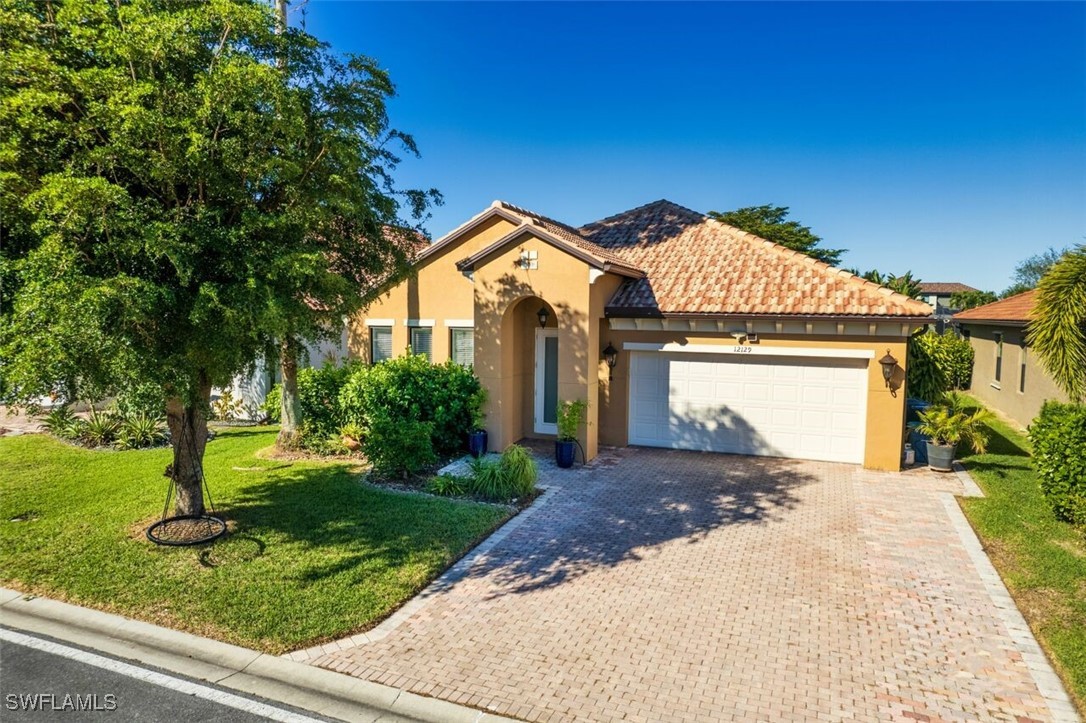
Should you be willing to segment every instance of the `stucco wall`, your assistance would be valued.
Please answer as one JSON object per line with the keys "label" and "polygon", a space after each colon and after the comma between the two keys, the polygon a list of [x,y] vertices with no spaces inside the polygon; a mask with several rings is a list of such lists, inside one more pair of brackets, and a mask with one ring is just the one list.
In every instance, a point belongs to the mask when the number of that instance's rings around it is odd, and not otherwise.
{"label": "stucco wall", "polygon": [[[1023,347],[1024,329],[1020,327],[962,324],[962,330],[969,330],[971,343],[975,354],[974,367],[970,392],[991,408],[997,410],[1024,427],[1029,425],[1039,413],[1044,401],[1048,399],[1067,401],[1067,397],[1044,372],[1032,350]],[[995,337],[996,332],[1003,332],[1003,359],[1001,379],[996,382],[995,375],[997,347]],[[1025,384],[1023,392],[1021,384],[1021,365],[1024,351],[1025,357]]]}

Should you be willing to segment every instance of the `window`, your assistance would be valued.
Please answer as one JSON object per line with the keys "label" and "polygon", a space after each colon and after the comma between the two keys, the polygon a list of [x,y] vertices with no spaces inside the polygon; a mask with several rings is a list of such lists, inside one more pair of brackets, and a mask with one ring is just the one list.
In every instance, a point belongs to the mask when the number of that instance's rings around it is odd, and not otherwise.
{"label": "window", "polygon": [[410,342],[412,353],[425,355],[428,361],[432,361],[432,329],[428,327],[411,327]]}
{"label": "window", "polygon": [[1027,351],[1027,347],[1024,339],[1021,341],[1019,363],[1019,386],[1018,390],[1021,394],[1025,392],[1026,371]]}
{"label": "window", "polygon": [[392,331],[391,327],[370,327],[371,339],[371,362],[375,363],[391,359],[393,355],[392,350]]}
{"label": "window", "polygon": [[451,356],[454,362],[464,366],[472,366],[474,358],[474,330],[471,328],[452,328],[450,331],[450,342]]}
{"label": "window", "polygon": [[999,332],[994,333],[995,348],[996,347],[995,368],[994,379],[996,383],[1001,382],[1001,377],[1003,357],[1003,334]]}

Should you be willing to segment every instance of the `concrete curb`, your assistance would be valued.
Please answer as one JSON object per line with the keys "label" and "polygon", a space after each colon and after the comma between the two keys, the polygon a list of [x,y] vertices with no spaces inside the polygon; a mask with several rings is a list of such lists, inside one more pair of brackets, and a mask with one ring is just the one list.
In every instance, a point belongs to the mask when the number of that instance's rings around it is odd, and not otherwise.
{"label": "concrete curb", "polygon": [[424,721],[462,723],[496,723],[512,719],[288,660],[283,658],[138,621],[45,598],[30,596],[0,587],[0,625],[81,645],[110,655],[310,711],[328,717],[348,721]]}

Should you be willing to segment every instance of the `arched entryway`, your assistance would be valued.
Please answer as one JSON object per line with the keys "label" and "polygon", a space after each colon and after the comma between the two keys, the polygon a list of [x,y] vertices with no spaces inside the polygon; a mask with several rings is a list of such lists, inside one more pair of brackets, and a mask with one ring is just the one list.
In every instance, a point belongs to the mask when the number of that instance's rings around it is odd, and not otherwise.
{"label": "arched entryway", "polygon": [[556,415],[559,392],[560,337],[556,309],[540,296],[524,296],[509,305],[502,316],[498,340],[501,356],[500,422],[503,440],[509,443],[527,437],[549,437],[555,434]]}

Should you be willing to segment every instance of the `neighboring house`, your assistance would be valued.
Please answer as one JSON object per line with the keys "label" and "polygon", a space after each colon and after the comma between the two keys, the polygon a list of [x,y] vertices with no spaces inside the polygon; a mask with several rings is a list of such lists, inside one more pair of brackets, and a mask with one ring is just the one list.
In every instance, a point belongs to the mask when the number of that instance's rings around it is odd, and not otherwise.
{"label": "neighboring house", "polygon": [[[373,363],[412,350],[438,363],[451,359],[472,365],[489,395],[486,425],[494,449],[528,437],[550,437],[556,433],[556,409],[560,400],[587,399],[588,423],[579,440],[589,460],[601,445],[638,445],[860,463],[872,468],[897,470],[901,462],[905,396],[902,392],[908,335],[932,320],[929,306],[667,201],[658,201],[577,229],[499,201],[419,253],[414,276],[393,287],[352,322],[350,352]],[[897,362],[888,385],[879,361],[889,354]],[[617,350],[613,371],[604,360],[608,349]]]}
{"label": "neighboring house", "polygon": [[940,333],[942,324],[958,310],[952,307],[950,300],[952,295],[958,293],[978,290],[967,285],[956,282],[919,282],[920,292],[917,297],[934,308],[936,317],[940,322]]}
{"label": "neighboring house", "polygon": [[988,406],[1001,412],[1023,426],[1028,426],[1039,413],[1043,402],[1049,398],[1067,402],[1067,397],[1042,368],[1026,342],[1026,327],[1034,306],[1036,290],[1032,290],[1002,300],[954,314],[954,318],[963,336],[968,337],[975,353],[971,392]]}

